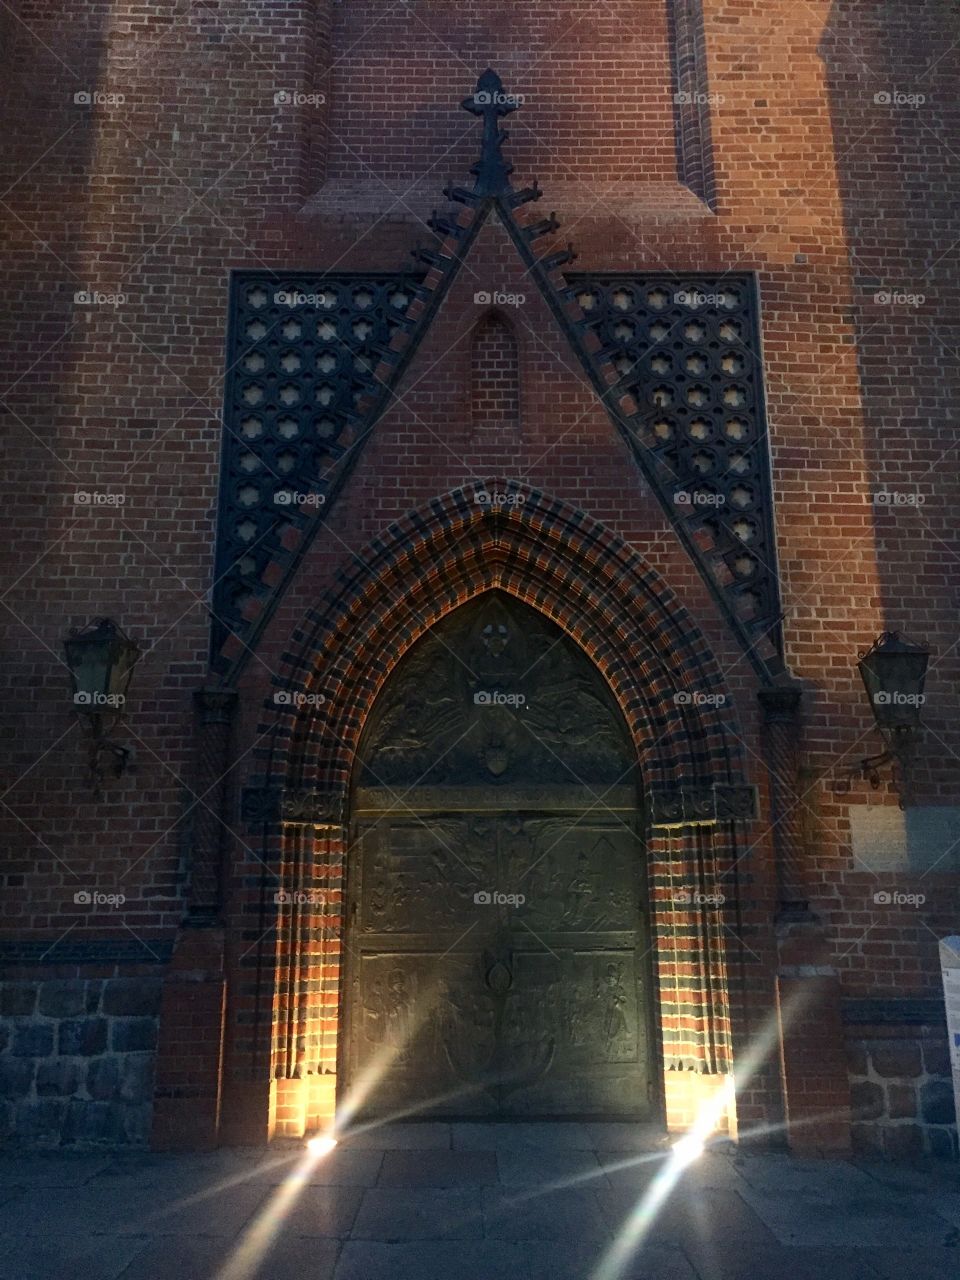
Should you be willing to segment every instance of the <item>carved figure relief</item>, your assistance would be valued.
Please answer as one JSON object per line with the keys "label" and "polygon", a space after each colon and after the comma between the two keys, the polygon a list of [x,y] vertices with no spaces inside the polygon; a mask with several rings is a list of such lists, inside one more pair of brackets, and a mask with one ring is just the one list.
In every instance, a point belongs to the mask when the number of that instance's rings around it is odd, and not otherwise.
{"label": "carved figure relief", "polygon": [[365,786],[389,785],[474,784],[485,776],[505,784],[518,781],[596,783],[618,783],[631,768],[631,747],[622,718],[611,694],[584,653],[547,618],[501,593],[493,592],[449,615],[409,651],[378,700],[361,751],[361,783]]}

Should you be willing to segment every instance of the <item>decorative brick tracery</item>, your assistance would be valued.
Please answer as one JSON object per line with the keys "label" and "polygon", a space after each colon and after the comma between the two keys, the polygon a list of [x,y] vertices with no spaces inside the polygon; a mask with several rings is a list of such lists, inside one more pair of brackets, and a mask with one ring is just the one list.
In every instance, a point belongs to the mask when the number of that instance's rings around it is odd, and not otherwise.
{"label": "decorative brick tracery", "polygon": [[[556,248],[557,217],[538,217],[539,184],[514,189],[501,121],[519,107],[490,68],[461,107],[483,120],[480,160],[471,168],[474,185],[445,187],[448,209],[429,218],[435,247],[414,251],[418,271],[372,277],[308,272],[280,279],[275,272],[239,272],[233,282],[212,653],[222,681],[235,682],[311,541],[330,513],[362,450],[397,393],[401,377],[438,313],[488,218],[498,219],[565,336],[594,391],[759,677],[769,684],[783,671],[780,594],[773,525],[755,282],[750,275],[725,273],[719,277],[571,274],[562,270],[577,258],[572,245]],[[490,312],[474,334],[472,392],[473,430],[514,426],[519,414],[519,367],[514,336],[503,316]]]}

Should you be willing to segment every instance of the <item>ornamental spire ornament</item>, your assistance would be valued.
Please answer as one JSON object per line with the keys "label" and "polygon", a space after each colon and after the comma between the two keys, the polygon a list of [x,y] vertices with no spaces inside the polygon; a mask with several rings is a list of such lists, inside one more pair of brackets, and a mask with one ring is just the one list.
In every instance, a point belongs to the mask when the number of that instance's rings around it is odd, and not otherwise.
{"label": "ornamental spire ornament", "polygon": [[475,92],[460,103],[463,109],[483,119],[484,125],[480,159],[470,170],[476,179],[473,195],[492,196],[505,194],[511,191],[510,176],[514,168],[502,155],[501,146],[509,137],[509,133],[499,127],[499,119],[518,109],[520,103],[517,96],[505,93],[501,78],[490,67],[479,77]]}

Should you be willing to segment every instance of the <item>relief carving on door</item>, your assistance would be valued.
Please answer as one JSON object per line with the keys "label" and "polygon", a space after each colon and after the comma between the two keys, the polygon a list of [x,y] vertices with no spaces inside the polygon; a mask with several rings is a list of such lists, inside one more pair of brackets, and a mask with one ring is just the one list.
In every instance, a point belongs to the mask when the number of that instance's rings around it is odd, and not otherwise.
{"label": "relief carving on door", "polygon": [[508,596],[492,592],[450,614],[403,658],[378,700],[361,745],[356,773],[348,894],[353,904],[347,950],[341,1066],[344,1091],[361,1078],[377,1080],[365,1102],[370,1114],[491,1116],[650,1115],[653,1072],[644,880],[632,748],[624,720],[600,675],[579,648],[546,618]]}
{"label": "relief carving on door", "polygon": [[518,778],[527,783],[618,782],[629,767],[630,747],[624,723],[604,683],[585,656],[548,619],[496,591],[450,615],[414,647],[379,698],[362,752],[360,785],[477,785],[485,781],[505,786]]}

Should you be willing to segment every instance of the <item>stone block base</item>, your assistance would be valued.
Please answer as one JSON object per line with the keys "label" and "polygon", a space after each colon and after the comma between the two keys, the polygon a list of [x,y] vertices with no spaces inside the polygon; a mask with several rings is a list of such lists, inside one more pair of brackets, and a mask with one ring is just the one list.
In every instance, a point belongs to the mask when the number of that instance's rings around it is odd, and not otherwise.
{"label": "stone block base", "polygon": [[850,1075],[854,1149],[860,1154],[900,1159],[926,1155],[957,1160],[958,1146],[946,1027],[915,1025],[862,1025],[848,1028],[848,1063]]}

